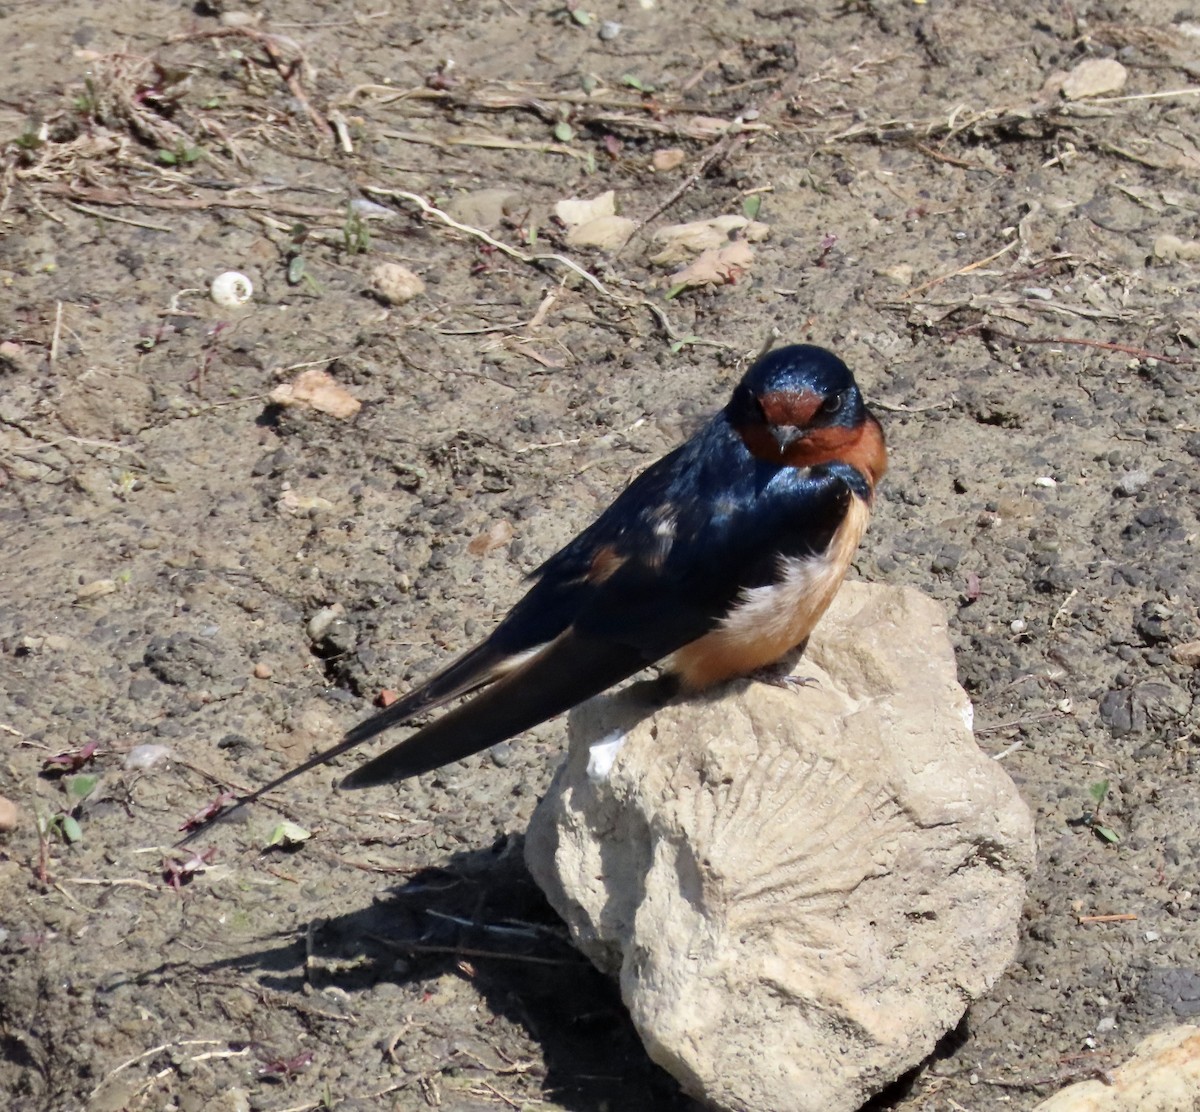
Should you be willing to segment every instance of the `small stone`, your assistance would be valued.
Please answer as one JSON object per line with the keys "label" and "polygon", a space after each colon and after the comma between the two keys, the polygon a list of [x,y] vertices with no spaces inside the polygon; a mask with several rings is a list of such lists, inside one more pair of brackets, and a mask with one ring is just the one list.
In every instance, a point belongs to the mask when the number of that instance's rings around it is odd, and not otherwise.
{"label": "small stone", "polygon": [[1114,59],[1097,59],[1086,59],[1073,68],[1065,79],[1062,86],[1062,95],[1069,100],[1077,100],[1119,92],[1124,86],[1128,76],[1126,68]]}
{"label": "small stone", "polygon": [[686,153],[680,148],[667,148],[654,151],[651,157],[651,167],[653,171],[659,173],[667,172],[677,169],[686,160]]}
{"label": "small stone", "polygon": [[1153,247],[1154,256],[1164,261],[1195,261],[1200,260],[1200,241],[1192,240],[1186,241],[1174,235],[1168,234],[1162,234],[1156,237]]}
{"label": "small stone", "polygon": [[617,38],[620,34],[622,30],[622,23],[611,20],[603,20],[598,31],[598,37],[603,41],[611,41]]}
{"label": "small stone", "polygon": [[506,768],[511,764],[514,750],[512,745],[508,742],[502,742],[490,748],[489,755],[493,763],[500,768]]}
{"label": "small stone", "polygon": [[1010,631],[1015,634],[1022,634],[1028,629],[1027,622],[1023,619],[1018,618],[1013,620],[1010,624]]}
{"label": "small stone", "polygon": [[426,286],[424,280],[410,269],[398,263],[385,262],[377,265],[373,270],[371,276],[371,285],[373,290],[380,299],[388,304],[402,305],[425,292]]}
{"label": "small stone", "polygon": [[1200,667],[1200,641],[1194,641],[1181,644],[1172,649],[1170,655],[1176,662],[1188,667]]}
{"label": "small stone", "polygon": [[16,829],[20,821],[21,813],[16,804],[4,797],[0,796],[0,834],[8,833]]}
{"label": "small stone", "polygon": [[344,607],[340,603],[317,610],[310,618],[306,626],[306,631],[310,640],[315,643],[322,640],[332,623],[345,612]]}
{"label": "small stone", "polygon": [[1149,483],[1151,476],[1146,470],[1137,470],[1125,474],[1117,481],[1116,492],[1123,496],[1128,497],[1135,495]]}
{"label": "small stone", "polygon": [[260,679],[270,679],[273,675],[273,670],[269,663],[263,662],[259,662],[254,665],[253,672],[254,677]]}
{"label": "small stone", "polygon": [[133,747],[126,755],[123,766],[127,770],[145,770],[153,767],[172,756],[169,746],[157,743],[147,743]]}

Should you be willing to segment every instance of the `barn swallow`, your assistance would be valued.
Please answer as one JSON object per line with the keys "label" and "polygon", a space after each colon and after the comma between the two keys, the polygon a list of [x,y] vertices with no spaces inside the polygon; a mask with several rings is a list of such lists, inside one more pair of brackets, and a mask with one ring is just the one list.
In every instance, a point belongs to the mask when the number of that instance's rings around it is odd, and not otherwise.
{"label": "barn swallow", "polygon": [[725,407],[692,437],[639,475],[593,523],[531,574],[532,585],[488,637],[413,691],[352,729],[335,745],[239,800],[240,806],[410,718],[467,695],[472,697],[350,773],[341,786],[358,789],[411,777],[459,760],[532,728],[660,661],[685,694],[761,670],[802,646],[837,592],[867,525],[876,485],[887,469],[884,437],[844,362],[820,347],[797,344],[765,354],[744,375]]}

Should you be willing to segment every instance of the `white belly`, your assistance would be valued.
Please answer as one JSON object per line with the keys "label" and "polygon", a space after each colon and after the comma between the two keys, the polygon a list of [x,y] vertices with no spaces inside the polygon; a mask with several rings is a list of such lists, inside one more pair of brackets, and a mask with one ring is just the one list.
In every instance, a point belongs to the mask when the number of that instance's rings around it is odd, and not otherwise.
{"label": "white belly", "polygon": [[816,556],[781,558],[777,582],[745,591],[717,629],[675,653],[669,666],[689,689],[699,689],[735,676],[744,675],[776,662],[805,641],[839,589],[869,520],[868,504],[854,496],[844,520],[824,553]]}

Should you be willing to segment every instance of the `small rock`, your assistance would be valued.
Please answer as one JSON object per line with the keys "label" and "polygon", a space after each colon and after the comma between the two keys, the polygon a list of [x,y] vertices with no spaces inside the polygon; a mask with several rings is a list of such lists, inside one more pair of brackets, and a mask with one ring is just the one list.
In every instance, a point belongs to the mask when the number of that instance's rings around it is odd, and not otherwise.
{"label": "small rock", "polygon": [[1192,1112],[1200,1106],[1200,1026],[1182,1025],[1155,1033],[1138,1044],[1132,1057],[1115,1069],[1106,1071],[1103,1079],[1092,1079],[1072,1085],[1036,1106],[1033,1112]]}
{"label": "small rock", "polygon": [[241,28],[255,26],[262,18],[262,13],[254,13],[239,11],[222,11],[219,18],[220,25],[230,28]]}
{"label": "small rock", "polygon": [[1076,100],[1119,92],[1124,86],[1128,76],[1126,68],[1114,59],[1088,59],[1081,62],[1070,71],[1062,85],[1062,95],[1069,100]]}
{"label": "small rock", "polygon": [[315,643],[321,641],[334,621],[345,613],[344,607],[339,603],[319,609],[311,616],[306,626],[306,631],[310,641]]}
{"label": "small rock", "polygon": [[1195,261],[1200,260],[1200,241],[1193,240],[1185,241],[1174,235],[1168,234],[1162,234],[1156,237],[1153,248],[1154,256],[1164,261]]}
{"label": "small rock", "polygon": [[1144,470],[1136,470],[1123,475],[1117,482],[1116,490],[1121,496],[1130,497],[1135,495],[1145,487],[1150,481],[1150,473]]}
{"label": "small rock", "polygon": [[1165,682],[1145,682],[1129,688],[1118,688],[1110,690],[1101,698],[1098,709],[1101,718],[1109,728],[1113,738],[1144,732],[1149,726],[1174,723],[1191,709],[1191,699],[1187,692],[1176,686]]}
{"label": "small rock", "polygon": [[683,164],[686,158],[685,152],[678,148],[667,148],[654,151],[651,157],[651,169],[657,173],[669,172],[676,169]]}
{"label": "small rock", "polygon": [[398,263],[386,262],[377,265],[373,270],[371,276],[372,289],[381,300],[391,305],[402,305],[425,292],[426,286],[424,280],[410,269]]}
{"label": "small rock", "polygon": [[1189,667],[1200,667],[1200,641],[1194,641],[1179,645],[1171,650],[1171,656],[1176,662]]}
{"label": "small rock", "polygon": [[171,751],[168,746],[156,743],[147,743],[135,746],[127,753],[124,762],[124,769],[129,770],[145,770],[153,767],[171,756]]}
{"label": "small rock", "polygon": [[270,664],[263,662],[257,662],[253,668],[253,674],[255,678],[262,679],[270,679],[273,675],[273,670]]}
{"label": "small rock", "polygon": [[1172,611],[1157,602],[1147,602],[1143,607],[1134,627],[1146,645],[1160,644],[1170,639],[1170,631],[1167,627],[1173,616]]}
{"label": "small rock", "polygon": [[0,834],[8,833],[16,829],[19,824],[21,815],[20,811],[16,804],[0,795]]}

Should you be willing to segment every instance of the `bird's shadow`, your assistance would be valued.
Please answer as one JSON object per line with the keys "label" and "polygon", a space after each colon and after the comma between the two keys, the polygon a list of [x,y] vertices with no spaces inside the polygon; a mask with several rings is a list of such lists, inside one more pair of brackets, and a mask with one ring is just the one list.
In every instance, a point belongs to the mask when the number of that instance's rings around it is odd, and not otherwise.
{"label": "bird's shadow", "polygon": [[[681,1092],[677,1082],[648,1058],[614,984],[570,945],[567,930],[530,875],[523,857],[524,835],[505,835],[490,847],[457,853],[381,893],[368,905],[313,922],[303,934],[290,931],[266,937],[258,947],[200,966],[206,975],[234,972],[253,976],[263,988],[294,997],[332,987],[352,996],[386,982],[401,985],[432,983],[449,972],[467,978],[492,1012],[520,1026],[541,1048],[546,1070],[542,1091],[570,1112],[595,1112],[615,1108],[637,1112],[692,1112],[701,1107]],[[670,685],[654,679],[599,698],[611,721],[628,730],[673,697]],[[428,1072],[479,1070],[480,1062],[459,1051],[470,1031],[453,1028],[453,1018],[429,1020],[446,1051],[444,1058],[431,1064]],[[170,974],[162,967],[147,976]]]}
{"label": "bird's shadow", "polygon": [[[651,1112],[692,1112],[700,1107],[681,1092],[677,1083],[648,1058],[614,985],[569,944],[565,927],[536,885],[523,862],[523,835],[502,837],[490,848],[459,853],[377,897],[370,905],[319,921],[300,937],[292,933],[258,949],[203,966],[206,973],[237,971],[255,975],[262,987],[293,995],[333,986],[352,996],[383,982],[405,984],[432,982],[450,971],[467,978],[486,1001],[490,1011],[519,1025],[541,1047],[546,1069],[543,1091],[562,1107],[577,1112],[595,1112],[615,1108]],[[430,1066],[430,1071],[479,1069],[479,1060],[461,1054],[459,1037],[471,1033],[447,1028],[434,1034],[445,1036],[446,1058]]]}

